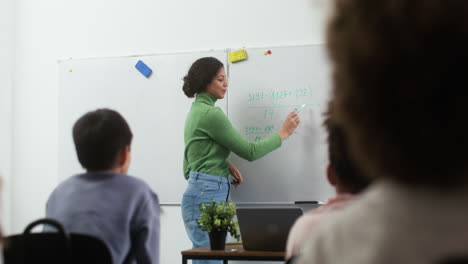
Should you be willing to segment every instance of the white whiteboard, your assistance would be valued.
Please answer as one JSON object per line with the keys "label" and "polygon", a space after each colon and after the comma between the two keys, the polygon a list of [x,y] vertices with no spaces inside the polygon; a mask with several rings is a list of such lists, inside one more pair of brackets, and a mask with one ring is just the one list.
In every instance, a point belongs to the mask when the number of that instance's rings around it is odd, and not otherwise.
{"label": "white whiteboard", "polygon": [[[59,175],[61,179],[83,171],[77,159],[72,138],[72,127],[75,121],[86,112],[100,108],[111,108],[120,112],[130,125],[134,136],[132,144],[132,162],[128,174],[144,179],[158,195],[162,204],[179,204],[187,184],[183,176],[182,166],[184,146],[183,135],[185,119],[193,100],[188,99],[182,91],[182,78],[187,72],[191,64],[200,57],[212,56],[217,58],[226,65],[226,51],[221,51],[198,52],[131,57],[77,59],[66,60],[59,62]],[[138,60],[144,61],[153,71],[151,78],[146,78],[139,72],[134,67]],[[226,100],[220,100],[216,103],[226,112]]]}
{"label": "white whiteboard", "polygon": [[[322,126],[323,112],[326,108],[330,87],[329,81],[330,77],[328,63],[325,55],[324,46],[320,45],[247,49],[248,59],[244,61],[229,64],[228,112],[231,122],[244,136],[251,140],[261,139],[279,130],[286,116],[296,107],[302,104],[308,104],[299,114],[301,120],[301,124],[293,135],[284,142],[281,148],[254,162],[245,161],[233,154],[230,159],[239,167],[244,178],[245,182],[236,189],[231,189],[231,199],[238,203],[288,203],[296,201],[321,201],[331,196],[332,190],[326,179],[325,169],[328,161],[327,152],[326,135]],[[264,56],[264,50],[271,50],[271,54]]]}
{"label": "white whiteboard", "polygon": [[[183,134],[185,119],[193,100],[186,98],[182,91],[182,79],[195,59],[212,55],[225,64],[229,78],[228,94],[225,100],[220,100],[216,103],[226,112],[234,126],[246,137],[251,140],[264,137],[279,130],[286,115],[298,105],[308,104],[300,113],[301,123],[295,134],[285,141],[281,148],[254,162],[247,162],[232,154],[231,159],[239,167],[245,178],[245,183],[236,189],[232,188],[231,199],[238,203],[290,203],[296,201],[324,200],[332,194],[332,190],[325,177],[325,167],[327,163],[327,147],[322,122],[330,85],[328,64],[322,45],[310,45],[270,48],[247,49],[248,60],[227,64],[227,51],[214,51],[127,57],[79,59],[64,60],[59,63],[59,174],[61,179],[83,171],[77,160],[71,134],[73,123],[86,112],[105,107],[117,110],[126,118],[133,132],[132,159],[129,174],[144,179],[159,196],[162,204],[179,204],[187,184],[183,176],[182,167],[184,145]],[[139,59],[143,61],[154,71],[150,78],[146,78],[133,67]],[[262,54],[267,49],[273,52],[269,55]]]}

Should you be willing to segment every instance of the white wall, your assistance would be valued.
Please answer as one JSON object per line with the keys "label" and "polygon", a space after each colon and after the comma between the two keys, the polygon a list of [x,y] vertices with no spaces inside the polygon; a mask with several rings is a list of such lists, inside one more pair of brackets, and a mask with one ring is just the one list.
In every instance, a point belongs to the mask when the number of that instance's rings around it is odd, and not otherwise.
{"label": "white wall", "polygon": [[[57,59],[68,57],[111,56],[116,55],[145,54],[161,52],[261,46],[270,46],[315,43],[322,43],[324,19],[328,0],[202,0],[198,1],[188,0],[83,0],[79,1],[61,0],[16,0],[17,14],[15,18],[16,25],[14,83],[15,81],[13,108],[14,149],[12,158],[14,175],[11,188],[12,196],[12,232],[19,232],[31,221],[44,215],[44,205],[49,194],[58,182],[58,147],[57,142],[58,112],[58,82]],[[176,263],[180,261],[180,249],[189,248],[190,244],[184,233],[179,207],[163,207],[161,263]],[[7,67],[0,66],[1,72],[8,72]],[[2,109],[4,92],[2,88]]]}
{"label": "white wall", "polygon": [[11,201],[10,197],[11,189],[11,179],[12,171],[11,167],[12,135],[12,105],[14,54],[14,15],[15,9],[14,0],[2,0],[0,3],[0,88],[0,165],[0,175],[2,183],[2,209],[1,225],[3,230],[7,232],[10,230],[10,209]]}

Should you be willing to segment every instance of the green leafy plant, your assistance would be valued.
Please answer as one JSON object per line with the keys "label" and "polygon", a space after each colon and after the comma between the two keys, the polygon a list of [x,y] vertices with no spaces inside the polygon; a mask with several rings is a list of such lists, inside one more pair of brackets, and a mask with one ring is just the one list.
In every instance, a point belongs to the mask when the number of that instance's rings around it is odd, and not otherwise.
{"label": "green leafy plant", "polygon": [[218,231],[225,232],[229,232],[231,236],[235,238],[239,241],[240,237],[238,225],[238,221],[234,221],[235,209],[235,205],[230,202],[226,203],[225,200],[218,204],[212,199],[211,199],[209,203],[200,205],[200,217],[201,219],[197,221],[198,226],[203,230],[209,232],[214,232]]}

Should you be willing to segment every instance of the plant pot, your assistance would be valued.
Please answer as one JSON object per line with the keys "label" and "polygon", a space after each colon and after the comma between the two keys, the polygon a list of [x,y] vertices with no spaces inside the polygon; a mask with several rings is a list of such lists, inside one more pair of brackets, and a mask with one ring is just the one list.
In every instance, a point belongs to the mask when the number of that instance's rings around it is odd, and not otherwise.
{"label": "plant pot", "polygon": [[211,250],[224,250],[225,248],[226,239],[227,231],[212,231],[214,232],[209,232],[210,244]]}

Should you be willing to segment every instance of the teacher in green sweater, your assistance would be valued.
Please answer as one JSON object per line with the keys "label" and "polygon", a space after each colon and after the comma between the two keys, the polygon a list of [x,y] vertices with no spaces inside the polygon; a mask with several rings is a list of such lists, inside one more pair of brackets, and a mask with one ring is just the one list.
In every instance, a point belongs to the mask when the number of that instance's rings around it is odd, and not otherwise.
{"label": "teacher in green sweater", "polygon": [[[198,228],[196,221],[199,217],[199,207],[201,203],[207,203],[212,199],[219,203],[223,200],[227,201],[229,194],[229,186],[228,177],[231,173],[235,179],[232,183],[236,186],[244,181],[237,167],[228,160],[231,151],[243,158],[250,161],[258,159],[280,147],[283,140],[292,134],[298,126],[300,120],[294,111],[289,114],[284,122],[281,130],[260,141],[250,142],[241,135],[232,125],[228,118],[220,108],[215,106],[216,101],[225,97],[228,85],[223,64],[218,59],[211,57],[205,57],[194,62],[184,78],[183,91],[188,98],[196,98],[191,107],[186,120],[184,135],[185,147],[183,165],[184,176],[188,181],[188,186],[183,196],[182,203],[182,214],[187,232],[195,248],[209,244],[208,233]],[[195,261],[192,263],[208,263]]]}

